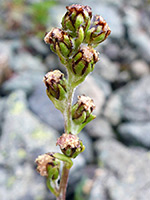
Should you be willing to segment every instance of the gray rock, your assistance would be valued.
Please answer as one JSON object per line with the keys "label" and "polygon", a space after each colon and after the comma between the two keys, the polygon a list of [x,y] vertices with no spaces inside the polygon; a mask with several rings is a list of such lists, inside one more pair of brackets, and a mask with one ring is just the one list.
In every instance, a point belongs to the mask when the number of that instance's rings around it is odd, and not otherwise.
{"label": "gray rock", "polygon": [[121,124],[118,128],[118,132],[122,139],[130,144],[138,144],[148,148],[150,148],[150,124],[149,122],[145,123],[138,123],[135,122],[131,123],[125,123]]}
{"label": "gray rock", "polygon": [[90,76],[88,76],[84,82],[77,88],[77,92],[79,95],[86,94],[84,95],[88,96],[94,100],[94,104],[96,105],[96,110],[95,108],[94,112],[96,115],[100,114],[101,111],[105,101],[105,96],[103,90],[100,88],[99,88],[94,79]]}
{"label": "gray rock", "polygon": [[[53,195],[51,193],[47,194],[47,190],[45,186],[43,177],[37,176],[35,169],[29,164],[27,163],[19,166],[14,166],[14,169],[12,169],[12,166],[2,167],[0,167],[0,174],[2,178],[1,177],[0,187],[1,185],[0,195],[3,200],[7,200],[9,199],[14,200],[18,200],[22,199],[25,200],[44,199],[46,200],[48,195],[49,197],[49,198],[53,200],[55,199]],[[19,187],[19,191],[18,189]]]}
{"label": "gray rock", "polygon": [[150,90],[148,86],[150,83],[150,76],[144,76],[143,78],[138,81],[133,81],[135,82],[130,83],[124,87],[122,87],[118,93],[121,97],[123,106],[123,110],[122,114],[125,119],[133,121],[149,121],[150,117],[149,101],[150,97]]}
{"label": "gray rock", "polygon": [[113,43],[109,42],[105,47],[105,54],[112,60],[118,60],[118,58],[120,54],[121,50],[118,44],[117,43]]}
{"label": "gray rock", "polygon": [[18,52],[20,53],[14,54],[11,65],[12,70],[16,72],[20,72],[29,70],[38,71],[42,73],[42,72],[46,72],[46,68],[45,66],[40,59],[40,58],[37,57],[30,54],[26,51],[25,51],[21,50],[23,51]]}
{"label": "gray rock", "polygon": [[139,55],[143,55],[141,56],[148,61],[150,61],[150,50],[149,52],[150,46],[150,39],[148,34],[144,31],[143,30],[142,26],[141,25],[142,20],[143,22],[143,17],[140,12],[136,9],[131,7],[132,8],[127,7],[129,8],[126,11],[126,15],[124,19],[124,22],[128,28],[128,33],[130,42],[136,46],[138,51]]}
{"label": "gray rock", "polygon": [[122,105],[122,101],[121,96],[118,95],[118,94],[115,94],[111,95],[107,102],[107,103],[104,110],[104,116],[109,120],[112,125],[116,125],[121,121],[123,109]]}
{"label": "gray rock", "polygon": [[[24,155],[23,159],[28,156],[33,159],[36,156],[40,153],[44,153],[50,151],[55,151],[56,147],[55,143],[58,136],[58,133],[38,120],[35,115],[30,112],[27,108],[27,104],[25,95],[22,91],[18,91],[11,94],[6,102],[5,108],[6,108],[5,112],[4,121],[2,128],[1,144],[1,148],[6,154],[5,156],[11,157],[12,161],[11,161],[13,165],[18,160],[16,159],[20,160],[20,152]],[[10,153],[9,149],[11,149]],[[15,157],[14,161],[13,157]]]}
{"label": "gray rock", "polygon": [[148,64],[143,60],[136,60],[132,62],[130,67],[131,73],[132,73],[134,77],[139,78],[140,78],[148,74],[149,74],[150,71],[149,68]]}
{"label": "gray rock", "polygon": [[97,84],[102,90],[103,91],[106,98],[109,97],[112,91],[111,87],[109,82],[103,79],[100,75],[95,73],[95,70],[92,75],[92,76]]}
{"label": "gray rock", "polygon": [[29,106],[32,111],[43,121],[47,124],[54,128],[55,129],[59,131],[63,131],[64,127],[64,124],[63,117],[60,111],[56,109],[51,101],[46,94],[46,89],[44,83],[40,82],[39,82],[35,90],[29,98]]}
{"label": "gray rock", "polygon": [[42,55],[44,55],[48,53],[49,51],[47,47],[46,48],[46,44],[44,44],[44,41],[40,39],[35,36],[31,37],[27,40],[25,46],[26,44],[29,49],[31,48],[36,52]]}
{"label": "gray rock", "polygon": [[109,120],[113,125],[117,125],[120,121],[122,119],[123,119],[135,122],[145,122],[149,121],[150,117],[149,101],[150,97],[150,91],[148,86],[150,83],[150,76],[144,76],[144,77],[137,81],[133,81],[120,89],[113,94],[108,100],[106,105],[104,109],[104,116],[109,119]]}
{"label": "gray rock", "polygon": [[46,73],[42,72],[31,70],[27,70],[29,71],[21,72],[17,75],[12,76],[10,79],[4,82],[1,88],[1,92],[6,95],[6,94],[10,94],[12,92],[16,90],[22,90],[28,95],[32,93],[35,88],[36,88],[38,83],[41,82],[42,85],[42,80],[45,74]]}
{"label": "gray rock", "polygon": [[99,169],[99,173],[97,173],[97,175],[95,179],[96,180],[93,180],[92,188],[89,195],[89,200],[101,200],[99,199],[104,200],[108,200],[108,196],[107,191],[106,184],[109,179],[113,177],[111,173],[108,171],[103,169]]}
{"label": "gray rock", "polygon": [[93,138],[99,138],[103,139],[106,138],[110,138],[114,136],[114,134],[113,130],[111,126],[107,120],[103,118],[98,118],[98,117],[91,122],[92,123],[87,124],[85,128],[90,136]]}
{"label": "gray rock", "polygon": [[[0,174],[4,173],[3,180],[1,184],[2,189],[1,194],[2,199],[6,200],[7,199],[18,200],[23,198],[27,199],[26,195],[30,195],[30,199],[35,199],[38,197],[45,199],[46,192],[46,188],[44,178],[40,177],[35,171],[33,164],[35,159],[38,155],[43,153],[53,151],[51,152],[57,151],[56,144],[56,140],[58,136],[58,133],[41,122],[27,109],[27,104],[25,95],[22,91],[18,91],[11,94],[6,101],[5,112],[4,120],[2,128],[2,134],[0,144],[1,147],[0,160],[1,165]],[[9,188],[9,192],[5,191]],[[4,169],[1,167],[4,166]]]}
{"label": "gray rock", "polygon": [[[106,140],[104,141],[97,141],[95,145],[97,153],[99,156],[99,162],[113,175],[109,175],[108,177],[103,184],[103,186],[105,189],[106,194],[109,199],[118,200],[122,199],[123,200],[142,199],[146,200],[149,198],[148,194],[149,196],[150,189],[149,191],[150,177],[150,170],[148,166],[150,165],[150,158],[149,153],[141,149],[130,149],[126,147],[114,140]],[[97,182],[96,188],[97,186],[97,190],[95,189],[93,190],[98,191],[99,186]],[[100,183],[100,176],[99,178],[98,177]]]}
{"label": "gray rock", "polygon": [[117,80],[119,73],[119,65],[116,63],[112,63],[106,56],[102,55],[100,60],[96,65],[94,72],[95,73],[100,76],[101,76],[106,80],[110,82],[112,82],[116,80]]}

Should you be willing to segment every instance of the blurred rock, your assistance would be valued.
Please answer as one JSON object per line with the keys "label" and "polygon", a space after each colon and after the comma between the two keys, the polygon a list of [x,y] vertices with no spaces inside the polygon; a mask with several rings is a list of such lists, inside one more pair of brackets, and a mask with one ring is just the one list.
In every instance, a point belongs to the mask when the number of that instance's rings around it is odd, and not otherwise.
{"label": "blurred rock", "polygon": [[37,85],[36,88],[32,94],[29,98],[29,106],[30,108],[41,120],[55,129],[62,132],[64,128],[64,124],[63,117],[60,111],[55,108],[52,102],[51,102],[46,94],[46,88],[44,84],[40,81]]}
{"label": "blurred rock", "polygon": [[27,95],[31,94],[35,88],[36,88],[38,83],[41,82],[42,85],[42,80],[45,74],[45,73],[40,72],[31,70],[29,71],[22,72],[18,74],[13,76],[8,80],[4,82],[1,88],[1,92],[3,95],[7,95],[16,90],[20,90],[24,91]]}
{"label": "blurred rock", "polygon": [[128,83],[131,79],[131,74],[130,76],[129,71],[121,71],[118,76],[117,82],[119,87],[122,85],[120,84]]}
{"label": "blurred rock", "polygon": [[150,148],[150,124],[149,122],[145,123],[141,123],[137,122],[138,123],[134,122],[136,123],[125,123],[121,124],[118,128],[118,132],[122,139],[129,144],[140,145],[144,146],[145,147]]}
{"label": "blurred rock", "polygon": [[[12,169],[12,166],[6,164],[2,167],[1,165],[0,168],[0,174],[1,178],[0,183],[1,188],[0,193],[1,199],[6,200],[10,199],[13,200],[20,200],[20,199],[24,200],[28,200],[41,199],[45,200],[49,198],[48,197],[53,200],[55,199],[53,195],[50,192],[48,193],[44,183],[45,182],[43,177],[38,176],[36,173],[38,173],[29,165],[31,164],[24,164],[20,166],[17,166],[17,163],[14,167],[14,169]],[[19,187],[19,191],[18,189]],[[9,193],[8,191],[9,189]]]}
{"label": "blurred rock", "polygon": [[148,64],[143,60],[135,60],[135,61],[131,63],[131,68],[130,66],[131,73],[132,73],[134,77],[139,78],[144,77],[142,76],[148,75],[150,71],[149,68]]}
{"label": "blurred rock", "polygon": [[148,86],[149,84],[150,86],[150,76],[144,76],[143,78],[138,81],[133,81],[135,82],[130,83],[124,87],[121,88],[118,92],[121,96],[123,106],[123,110],[122,114],[125,119],[133,121],[149,121],[150,119],[150,106],[149,102],[150,98],[150,90]]}
{"label": "blurred rock", "polygon": [[117,60],[120,54],[121,49],[120,49],[119,45],[115,43],[111,43],[109,42],[105,47],[105,52],[108,57],[112,60]]}
{"label": "blurred rock", "polygon": [[92,121],[91,123],[87,124],[85,128],[90,136],[93,138],[100,138],[102,139],[107,138],[111,138],[115,136],[112,128],[108,121],[106,119],[97,117],[97,118]]}
{"label": "blurred rock", "polygon": [[112,125],[116,125],[119,124],[120,120],[121,121],[123,109],[122,104],[121,96],[120,96],[117,94],[113,94],[108,100],[104,110],[104,116],[109,120]]}
{"label": "blurred rock", "polygon": [[[43,40],[41,40],[35,36],[33,38],[33,36],[31,37],[27,40],[25,45],[31,50],[42,55],[46,55],[49,51],[49,50],[46,46],[46,45]],[[43,32],[43,36],[44,38],[44,34]]]}
{"label": "blurred rock", "polygon": [[11,70],[9,67],[8,60],[8,56],[7,52],[3,51],[3,53],[1,48],[0,53],[0,85],[11,76],[12,71]]}
{"label": "blurred rock", "polygon": [[24,50],[21,51],[16,54],[14,52],[13,59],[11,65],[12,70],[16,72],[19,72],[29,70],[34,70],[38,71],[42,73],[42,72],[46,72],[46,68],[44,64],[42,62],[37,56],[32,56],[34,55],[30,54],[26,51],[22,51]]}
{"label": "blurred rock", "polygon": [[[2,128],[2,134],[0,143],[1,149],[1,154],[0,159],[4,166],[5,170],[0,173],[5,173],[4,182],[1,183],[3,188],[1,197],[5,200],[6,199],[18,200],[23,198],[27,199],[27,196],[30,195],[30,199],[35,199],[38,197],[45,198],[46,190],[43,178],[37,175],[34,168],[33,164],[36,157],[40,154],[51,151],[56,151],[57,149],[55,144],[58,133],[51,128],[40,122],[27,108],[27,104],[25,95],[22,91],[18,91],[11,94],[6,101],[5,112],[4,120]],[[9,193],[6,192],[6,190],[9,186]],[[16,190],[19,186],[20,190]]]}
{"label": "blurred rock", "polygon": [[106,98],[109,97],[112,91],[111,87],[109,82],[103,79],[99,74],[95,73],[95,70],[91,75],[94,79],[94,80],[97,84],[99,87],[100,88],[101,88],[104,93],[104,94]]}
{"label": "blurred rock", "polygon": [[[10,164],[15,164],[15,161],[17,164],[17,159],[20,160],[20,156],[19,151],[24,152],[22,161],[27,157],[33,159],[38,155],[38,154],[47,152],[52,150],[55,151],[56,149],[55,141],[58,136],[58,133],[38,120],[35,115],[32,114],[27,108],[27,104],[25,95],[22,91],[18,91],[11,94],[6,101],[5,110],[4,122],[2,127],[1,146],[3,152],[5,152],[5,157],[10,157],[10,159],[13,159]],[[8,149],[12,149],[10,153]],[[15,159],[12,158],[15,157]]]}
{"label": "blurred rock", "polygon": [[124,20],[125,23],[128,28],[128,34],[130,42],[136,46],[139,54],[145,59],[149,62],[150,60],[150,50],[149,52],[150,46],[150,38],[148,34],[144,31],[142,27],[143,19],[142,15],[141,14],[138,10],[131,7],[131,8],[128,7],[127,11],[126,9],[126,14]]}
{"label": "blurred rock", "polygon": [[112,82],[116,80],[117,80],[119,72],[119,65],[116,63],[112,63],[106,56],[102,55],[100,60],[96,65],[94,72],[95,73],[101,76],[106,80],[110,82]]}
{"label": "blurred rock", "polygon": [[77,92],[79,95],[86,94],[84,95],[88,96],[94,100],[94,104],[96,105],[96,110],[95,108],[94,112],[96,115],[100,114],[101,111],[105,101],[105,97],[104,93],[101,88],[99,88],[95,81],[92,77],[88,76],[84,82],[77,88]]}
{"label": "blurred rock", "polygon": [[[99,162],[103,164],[103,166],[113,175],[108,175],[108,178],[105,179],[105,181],[102,186],[97,183],[95,186],[97,189],[96,191],[96,188],[92,189],[98,193],[97,195],[91,197],[92,200],[96,196],[97,196],[97,200],[98,200],[99,189],[98,188],[103,186],[107,195],[110,199],[117,200],[142,199],[146,200],[149,198],[149,194],[150,190],[149,189],[150,171],[148,167],[150,163],[150,157],[149,153],[141,149],[130,149],[126,147],[114,140],[107,140],[103,141],[97,141],[95,145],[97,153],[99,156]],[[98,179],[100,184],[101,177],[101,175]]]}
{"label": "blurred rock", "polygon": [[106,187],[107,181],[113,177],[111,173],[108,171],[103,169],[99,169],[99,173],[97,173],[97,176],[95,180],[93,180],[93,183],[91,191],[90,190],[89,200],[101,200],[99,199],[104,200],[108,200],[107,188]]}
{"label": "blurred rock", "polygon": [[104,116],[109,119],[110,122],[114,125],[116,125],[123,119],[136,122],[140,121],[141,122],[145,122],[149,121],[150,117],[149,101],[150,97],[150,91],[148,86],[150,83],[150,76],[144,76],[144,77],[137,81],[133,81],[125,86],[116,91],[108,100],[106,105],[104,109]]}

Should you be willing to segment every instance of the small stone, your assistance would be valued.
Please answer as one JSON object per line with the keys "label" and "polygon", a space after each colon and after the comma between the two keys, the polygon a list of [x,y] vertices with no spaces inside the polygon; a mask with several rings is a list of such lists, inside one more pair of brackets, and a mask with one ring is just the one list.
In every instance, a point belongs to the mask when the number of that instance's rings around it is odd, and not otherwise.
{"label": "small stone", "polygon": [[131,145],[139,145],[143,146],[147,148],[150,148],[150,124],[149,122],[145,122],[141,123],[132,122],[130,123],[125,123],[121,124],[118,128],[118,132],[122,139],[127,143]]}
{"label": "small stone", "polygon": [[133,75],[134,76],[137,78],[140,78],[148,74],[149,74],[150,71],[149,68],[148,64],[144,61],[142,60],[135,60],[135,61],[131,63],[131,67],[130,68],[131,72]]}
{"label": "small stone", "polygon": [[94,119],[92,123],[87,124],[85,128],[90,136],[93,138],[101,138],[101,139],[114,137],[115,136],[112,128],[108,121],[106,119],[97,117],[98,118]]}
{"label": "small stone", "polygon": [[[117,141],[112,139],[110,140],[100,140],[95,143],[95,149],[99,157],[99,161],[105,169],[109,171],[109,175],[108,176],[105,180],[105,184],[102,183],[102,184],[107,195],[107,198],[109,194],[110,199],[118,200],[123,199],[121,200],[138,199],[147,200],[149,197],[149,186],[148,188],[150,177],[150,171],[148,167],[150,164],[150,153],[142,149],[130,149],[130,148],[123,145]],[[98,188],[99,185],[97,182],[97,190],[94,191],[99,191]],[[100,176],[97,181],[99,180],[100,182],[101,178]]]}
{"label": "small stone", "polygon": [[123,109],[122,105],[122,101],[121,96],[120,96],[117,94],[113,94],[108,100],[104,109],[104,116],[109,120],[112,125],[116,125],[119,124],[120,120],[121,121]]}
{"label": "small stone", "polygon": [[106,80],[110,82],[112,82],[118,79],[119,71],[119,67],[118,63],[114,63],[109,60],[106,56],[102,55],[100,57],[100,61],[96,64],[94,72],[95,73],[101,76]]}

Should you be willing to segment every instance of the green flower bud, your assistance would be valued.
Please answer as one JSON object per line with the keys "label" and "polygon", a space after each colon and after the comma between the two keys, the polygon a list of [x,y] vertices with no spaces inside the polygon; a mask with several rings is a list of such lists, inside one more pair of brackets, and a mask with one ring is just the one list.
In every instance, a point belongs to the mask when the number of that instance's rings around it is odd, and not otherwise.
{"label": "green flower bud", "polygon": [[36,158],[35,162],[37,165],[37,170],[40,174],[41,176],[45,176],[50,178],[54,180],[56,180],[58,178],[60,166],[60,161],[53,156],[53,153],[47,153],[42,155],[41,155]]}
{"label": "green flower bud", "polygon": [[90,28],[87,32],[86,34],[85,41],[86,43],[91,44],[97,45],[102,42],[110,35],[111,31],[108,25],[104,19],[102,19],[104,18],[98,15],[95,15],[93,18]]}
{"label": "green flower bud", "polygon": [[54,28],[49,32],[47,33],[44,39],[44,41],[48,44],[50,44],[50,47],[53,52],[57,53],[60,58],[63,63],[65,59],[65,58],[69,57],[69,56],[71,53],[74,47],[74,42],[72,38],[64,31],[58,28]]}
{"label": "green flower bud", "polygon": [[[78,100],[76,104],[73,105],[72,110],[72,117],[73,121],[77,124],[81,124],[86,122],[88,119],[89,117],[91,120],[92,113],[95,108],[95,103],[94,105],[93,99],[89,98],[91,97],[87,97],[84,95],[80,96],[78,96]],[[93,120],[95,117],[96,116],[93,116]]]}
{"label": "green flower bud", "polygon": [[99,59],[99,57],[97,56],[99,56],[98,52],[91,47],[89,46],[85,46],[81,47],[77,53],[73,56],[72,69],[73,73],[79,76],[85,75],[83,76],[85,76],[92,71],[93,71],[95,64]]}
{"label": "green flower bud", "polygon": [[47,88],[47,93],[52,96],[58,100],[60,100],[64,99],[66,94],[67,82],[65,78],[64,79],[64,74],[62,73],[58,70],[54,70],[54,71],[49,72],[44,76],[43,80]]}
{"label": "green flower bud", "polygon": [[92,12],[90,7],[89,6],[85,6],[76,4],[74,4],[70,6],[65,7],[67,8],[67,11],[62,20],[62,25],[63,29],[69,31],[70,34],[74,37],[76,37],[78,33],[79,27],[81,27],[82,26],[84,31],[86,32],[90,25],[90,21],[92,16]]}
{"label": "green flower bud", "polygon": [[79,154],[84,151],[85,148],[84,145],[83,145],[81,140],[79,140],[79,138],[77,136],[70,133],[69,134],[65,133],[61,136],[59,137],[61,138],[58,138],[56,145],[59,145],[62,152],[68,157],[74,158]]}

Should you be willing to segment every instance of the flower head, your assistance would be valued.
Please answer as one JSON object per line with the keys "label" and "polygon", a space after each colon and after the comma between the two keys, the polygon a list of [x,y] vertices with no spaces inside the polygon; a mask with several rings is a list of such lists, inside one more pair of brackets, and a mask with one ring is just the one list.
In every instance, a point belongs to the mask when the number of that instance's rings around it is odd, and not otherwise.
{"label": "flower head", "polygon": [[59,145],[61,150],[66,156],[75,158],[77,155],[83,151],[83,145],[81,140],[79,140],[79,138],[77,136],[70,133],[69,134],[65,133],[63,135],[58,138],[56,145]]}
{"label": "flower head", "polygon": [[57,168],[59,171],[59,166],[60,164],[58,160],[54,157],[52,153],[46,153],[44,154],[37,157],[39,158],[36,158],[35,162],[37,165],[37,171],[41,174],[39,175],[44,176],[48,177],[48,166],[51,166]]}
{"label": "flower head", "polygon": [[104,17],[98,16],[100,15],[95,15],[93,18],[90,28],[87,32],[85,39],[85,41],[89,44],[97,45],[102,42],[109,36],[111,32],[110,28],[106,22],[103,18]]}
{"label": "flower head", "polygon": [[93,71],[94,67],[96,63],[99,59],[99,53],[91,47],[89,46],[82,46],[79,50],[73,57],[72,70],[74,73],[74,74],[82,76],[82,75],[86,75],[92,71]]}
{"label": "flower head", "polygon": [[72,4],[74,5],[67,6],[67,11],[63,18],[62,23],[62,25],[63,29],[69,31],[72,36],[77,36],[79,28],[82,27],[85,33],[87,29],[88,29],[90,25],[90,21],[92,16],[92,12],[90,7],[89,6],[85,6],[76,4]]}
{"label": "flower head", "polygon": [[64,77],[64,74],[62,73],[58,70],[54,70],[54,71],[49,72],[44,76],[43,80],[47,88],[48,93],[55,98],[61,100],[65,97],[66,91],[66,86],[67,88],[66,83],[67,85],[66,80]]}

